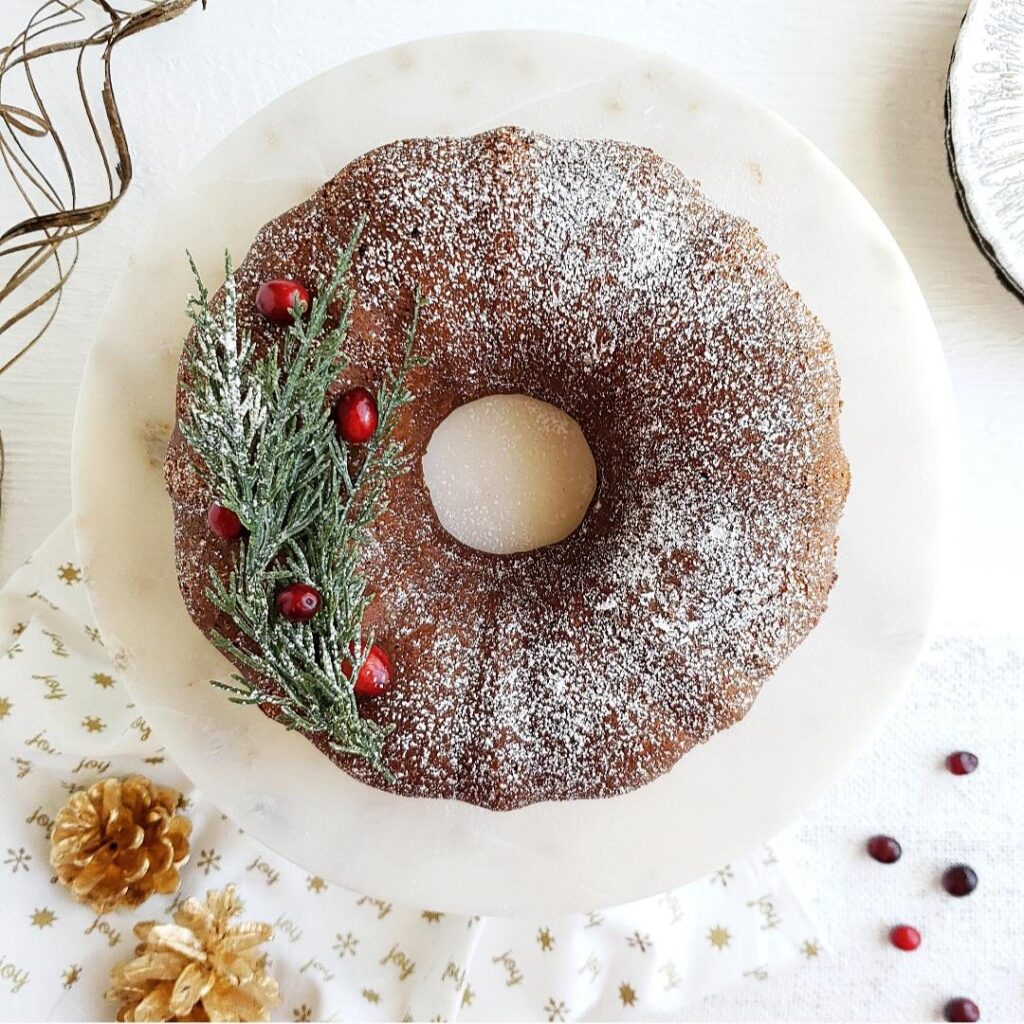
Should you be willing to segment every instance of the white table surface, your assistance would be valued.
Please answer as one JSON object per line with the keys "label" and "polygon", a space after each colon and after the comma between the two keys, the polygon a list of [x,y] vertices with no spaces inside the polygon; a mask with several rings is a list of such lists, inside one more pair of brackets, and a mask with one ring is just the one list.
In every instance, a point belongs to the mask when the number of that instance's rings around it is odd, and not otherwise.
{"label": "white table surface", "polygon": [[[1024,969],[1020,955],[1024,899],[1020,843],[1024,746],[1013,721],[1022,709],[1007,680],[1023,680],[1024,547],[1019,536],[1024,487],[1024,308],[1000,286],[971,241],[956,206],[943,151],[942,102],[946,65],[967,0],[559,0],[303,0],[210,0],[210,7],[123,44],[114,60],[121,106],[134,154],[136,178],[130,193],[106,225],[84,241],[82,258],[54,326],[32,354],[0,380],[0,423],[8,456],[0,544],[0,580],[6,577],[69,512],[69,450],[77,387],[96,321],[147,214],[203,153],[260,107],[302,80],[350,57],[421,36],[482,28],[548,28],[601,34],[660,51],[702,68],[763,101],[811,138],[857,184],[888,224],[918,276],[945,346],[957,403],[963,465],[962,525],[949,556],[950,588],[941,631],[956,640],[940,649],[896,715],[850,773],[790,830],[802,866],[795,872],[822,921],[833,952],[816,969],[752,984],[694,1009],[698,1019],[929,1019],[947,995],[974,994],[989,1020],[1024,1015]],[[984,881],[976,894],[954,907],[934,887],[935,870],[959,855],[973,860]],[[858,855],[863,836],[890,829],[918,854],[884,873]],[[879,936],[900,915],[923,926],[925,946],[911,957],[895,954]],[[976,748],[984,769],[969,780],[953,780],[934,768],[941,754],[960,745]],[[3,0],[0,37],[6,40],[23,24],[37,0]],[[10,224],[18,210],[13,190],[0,184],[0,220]],[[980,687],[992,665],[1000,687]],[[71,151],[87,143],[76,134]]]}

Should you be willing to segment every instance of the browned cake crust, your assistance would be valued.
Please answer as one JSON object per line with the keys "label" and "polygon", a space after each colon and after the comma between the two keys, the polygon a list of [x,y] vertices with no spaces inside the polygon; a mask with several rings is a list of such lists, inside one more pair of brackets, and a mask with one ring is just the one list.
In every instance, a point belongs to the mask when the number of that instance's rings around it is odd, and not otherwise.
{"label": "browned cake crust", "polygon": [[[349,346],[353,369],[337,386],[378,385],[385,367],[398,364],[416,285],[429,297],[419,345],[434,361],[410,380],[415,397],[396,433],[415,460],[415,469],[393,485],[389,510],[377,522],[362,568],[373,593],[370,622],[398,668],[396,688],[363,704],[363,713],[396,728],[383,749],[396,781],[389,786],[361,761],[332,754],[340,767],[370,784],[404,795],[459,799],[501,810],[541,800],[611,796],[642,786],[670,768],[687,750],[743,717],[765,680],[819,621],[834,579],[836,529],[850,480],[839,438],[839,383],[828,333],[779,275],[775,258],[749,223],[715,208],[694,182],[649,150],[609,141],[563,140],[505,127],[473,138],[414,139],[386,145],[353,161],[310,199],[263,227],[236,275],[242,323],[264,347],[280,337],[253,309],[259,283],[279,276],[310,282],[326,272],[361,215],[368,218],[353,268],[356,306]],[[494,556],[467,549],[439,527],[418,466],[436,424],[461,403],[500,392],[527,394],[557,405],[580,423],[599,467],[598,493],[581,527],[565,541],[524,555]],[[200,630],[230,630],[204,597],[208,565],[225,570],[232,546],[210,534],[204,517],[210,500],[176,431],[167,459],[181,591]]]}

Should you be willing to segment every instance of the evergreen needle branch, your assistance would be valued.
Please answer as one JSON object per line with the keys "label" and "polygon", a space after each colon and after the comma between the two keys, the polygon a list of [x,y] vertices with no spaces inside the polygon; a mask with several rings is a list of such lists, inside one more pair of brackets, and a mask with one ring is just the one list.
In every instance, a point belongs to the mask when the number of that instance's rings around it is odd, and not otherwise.
{"label": "evergreen needle branch", "polygon": [[[372,440],[356,452],[339,437],[325,397],[330,385],[348,365],[344,349],[355,295],[347,281],[361,226],[339,253],[331,276],[318,281],[311,308],[292,307],[292,322],[276,348],[260,356],[248,332],[238,333],[237,293],[229,255],[225,260],[226,282],[215,305],[189,256],[198,289],[187,305],[193,327],[183,377],[187,408],[178,427],[197,457],[196,468],[216,501],[237,514],[245,530],[226,578],[211,567],[207,598],[235,625],[235,638],[215,631],[212,642],[256,681],[235,674],[233,683],[215,682],[237,703],[270,706],[285,727],[324,737],[332,750],[365,758],[388,778],[381,748],[390,730],[359,716],[353,684],[374,640],[363,635],[362,622],[371,599],[358,569],[371,524],[387,506],[388,485],[408,468],[408,458],[393,434],[402,407],[414,399],[407,384],[410,371],[426,362],[414,353],[422,299],[417,291],[400,365],[386,371],[377,396],[379,426]],[[323,600],[320,611],[307,623],[290,622],[275,614],[274,599],[282,584],[301,581],[317,588]],[[328,309],[337,298],[341,311],[336,324],[328,329]]]}

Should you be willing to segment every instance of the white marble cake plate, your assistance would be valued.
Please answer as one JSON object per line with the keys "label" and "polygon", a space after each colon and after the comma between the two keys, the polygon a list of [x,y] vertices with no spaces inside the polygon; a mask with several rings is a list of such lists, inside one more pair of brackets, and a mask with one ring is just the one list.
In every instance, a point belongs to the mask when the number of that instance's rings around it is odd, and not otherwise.
{"label": "white marble cake plate", "polygon": [[[950,503],[954,445],[950,391],[936,333],[913,275],[891,236],[861,195],[814,147],[771,112],[690,68],[608,41],[575,35],[502,32],[435,38],[364,57],[305,83],[261,111],[208,155],[144,232],[111,298],[87,367],[77,415],[73,465],[75,522],[97,620],[134,696],[170,753],[206,795],[245,830],[312,873],[373,896],[442,910],[496,914],[550,913],[624,902],[686,883],[774,834],[836,778],[882,720],[909,676],[925,641],[934,611]],[[684,757],[668,775],[636,792],[615,799],[542,804],[497,814],[467,804],[390,796],[351,780],[302,738],[276,726],[255,710],[233,706],[207,680],[226,677],[229,667],[193,626],[177,593],[172,546],[172,517],[160,470],[173,416],[176,366],[186,326],[182,308],[191,284],[183,253],[187,245],[214,284],[225,245],[240,259],[260,225],[305,197],[352,158],[378,144],[405,136],[471,133],[508,122],[563,136],[611,137],[650,146],[702,182],[715,202],[750,219],[780,255],[783,271],[832,331],[843,381],[842,433],[854,480],[841,531],[839,579],[823,622],[766,686],[745,721]]]}

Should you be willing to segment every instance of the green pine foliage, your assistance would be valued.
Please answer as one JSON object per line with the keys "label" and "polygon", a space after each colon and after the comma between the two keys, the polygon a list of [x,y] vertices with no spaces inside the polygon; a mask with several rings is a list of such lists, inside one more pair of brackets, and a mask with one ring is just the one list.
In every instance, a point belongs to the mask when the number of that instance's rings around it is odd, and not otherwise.
{"label": "green pine foliage", "polygon": [[[381,749],[389,730],[359,715],[352,685],[374,639],[361,628],[370,599],[358,567],[371,522],[386,508],[388,484],[408,468],[408,458],[392,435],[401,408],[413,399],[406,385],[409,372],[425,361],[413,354],[420,308],[418,294],[400,366],[388,372],[377,394],[379,426],[370,442],[353,450],[339,437],[325,397],[328,387],[347,366],[345,347],[354,297],[347,280],[361,225],[339,253],[331,278],[318,281],[309,313],[297,305],[279,346],[260,357],[249,334],[238,337],[236,288],[228,255],[222,302],[215,311],[194,264],[198,292],[188,303],[195,334],[184,376],[188,407],[179,429],[200,460],[196,466],[217,502],[235,512],[246,529],[226,579],[211,568],[207,598],[236,625],[237,639],[213,633],[213,644],[256,677],[255,683],[235,674],[233,685],[214,681],[237,703],[272,705],[284,726],[326,738],[332,750],[365,758],[387,777]],[[295,582],[310,583],[322,594],[323,606],[308,623],[289,622],[275,613],[274,598],[280,587]],[[336,326],[327,328],[328,308],[337,296],[343,309]]]}

